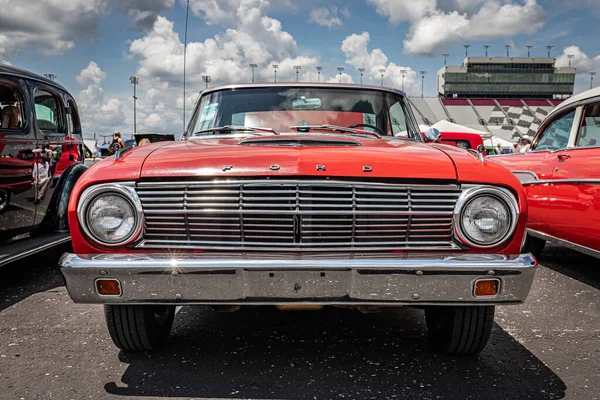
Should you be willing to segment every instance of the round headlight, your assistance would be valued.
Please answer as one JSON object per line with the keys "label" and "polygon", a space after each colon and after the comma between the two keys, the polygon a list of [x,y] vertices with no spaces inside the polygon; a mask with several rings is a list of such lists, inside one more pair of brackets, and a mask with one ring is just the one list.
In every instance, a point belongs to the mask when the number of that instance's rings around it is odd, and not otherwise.
{"label": "round headlight", "polygon": [[467,195],[457,212],[457,217],[458,231],[462,239],[468,244],[480,247],[489,247],[497,245],[501,243],[505,240],[513,233],[516,226],[517,216],[518,212],[513,198],[502,191],[490,189],[486,190],[482,189]]}
{"label": "round headlight", "polygon": [[82,196],[78,214],[81,226],[90,238],[102,244],[111,246],[126,244],[136,239],[140,232],[141,222],[141,208],[136,206],[137,196],[134,191],[117,185],[107,187],[99,186],[87,191]]}

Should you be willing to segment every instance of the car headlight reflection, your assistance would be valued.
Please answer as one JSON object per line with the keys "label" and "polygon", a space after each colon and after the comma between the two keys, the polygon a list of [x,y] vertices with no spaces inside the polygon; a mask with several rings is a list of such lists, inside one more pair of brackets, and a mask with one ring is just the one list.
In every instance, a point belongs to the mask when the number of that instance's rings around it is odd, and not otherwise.
{"label": "car headlight reflection", "polygon": [[115,185],[100,185],[86,190],[82,196],[78,209],[78,214],[80,225],[89,238],[101,244],[112,246],[128,244],[138,238],[141,232],[142,222],[142,215],[141,206],[134,190],[128,187],[114,184]]}
{"label": "car headlight reflection", "polygon": [[455,222],[459,238],[467,244],[476,247],[490,247],[500,244],[512,235],[515,229],[518,218],[518,204],[510,192],[495,188],[482,187],[470,189],[464,192],[459,200],[455,214]]}

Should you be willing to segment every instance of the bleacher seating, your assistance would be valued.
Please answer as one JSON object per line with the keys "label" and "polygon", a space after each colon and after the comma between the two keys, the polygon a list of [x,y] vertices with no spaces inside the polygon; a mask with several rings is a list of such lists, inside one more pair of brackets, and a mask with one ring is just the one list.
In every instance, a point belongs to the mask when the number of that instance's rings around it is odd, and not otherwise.
{"label": "bleacher seating", "polygon": [[563,100],[531,99],[443,99],[435,97],[426,97],[424,98],[414,98],[410,99],[417,110],[415,114],[418,120],[419,124],[432,125],[443,119],[449,119],[457,124],[482,131],[487,131],[494,135],[511,142],[515,142],[524,135],[534,136],[542,122],[556,105],[560,104]]}

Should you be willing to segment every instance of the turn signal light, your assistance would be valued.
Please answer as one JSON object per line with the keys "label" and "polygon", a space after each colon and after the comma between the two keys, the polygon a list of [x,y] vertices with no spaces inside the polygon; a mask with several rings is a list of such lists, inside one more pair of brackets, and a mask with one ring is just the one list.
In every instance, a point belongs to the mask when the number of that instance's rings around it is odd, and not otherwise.
{"label": "turn signal light", "polygon": [[121,289],[120,282],[115,279],[96,279],[96,287],[98,294],[106,296],[121,296]]}
{"label": "turn signal light", "polygon": [[478,297],[483,296],[494,296],[498,294],[500,285],[500,281],[497,279],[485,279],[476,281],[475,286],[474,294]]}

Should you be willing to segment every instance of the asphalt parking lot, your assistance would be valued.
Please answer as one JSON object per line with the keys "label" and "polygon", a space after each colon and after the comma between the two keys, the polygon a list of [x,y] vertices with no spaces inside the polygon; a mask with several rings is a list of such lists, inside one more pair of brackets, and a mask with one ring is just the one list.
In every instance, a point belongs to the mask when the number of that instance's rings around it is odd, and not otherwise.
{"label": "asphalt parking lot", "polygon": [[102,306],[73,305],[67,293],[51,252],[3,268],[0,284],[0,399],[226,398],[291,399],[365,399],[369,398],[484,399],[595,399],[600,397],[600,261],[553,245],[544,253],[529,300],[523,305],[497,308],[495,329],[487,349],[479,357],[457,358],[433,355],[428,348],[422,310],[406,308],[374,314],[363,314],[353,310],[327,309],[317,312],[283,312],[268,308],[251,308],[235,313],[216,313],[201,307],[182,307],[178,312],[168,348],[154,353],[132,355],[121,353],[111,343],[104,323]]}

